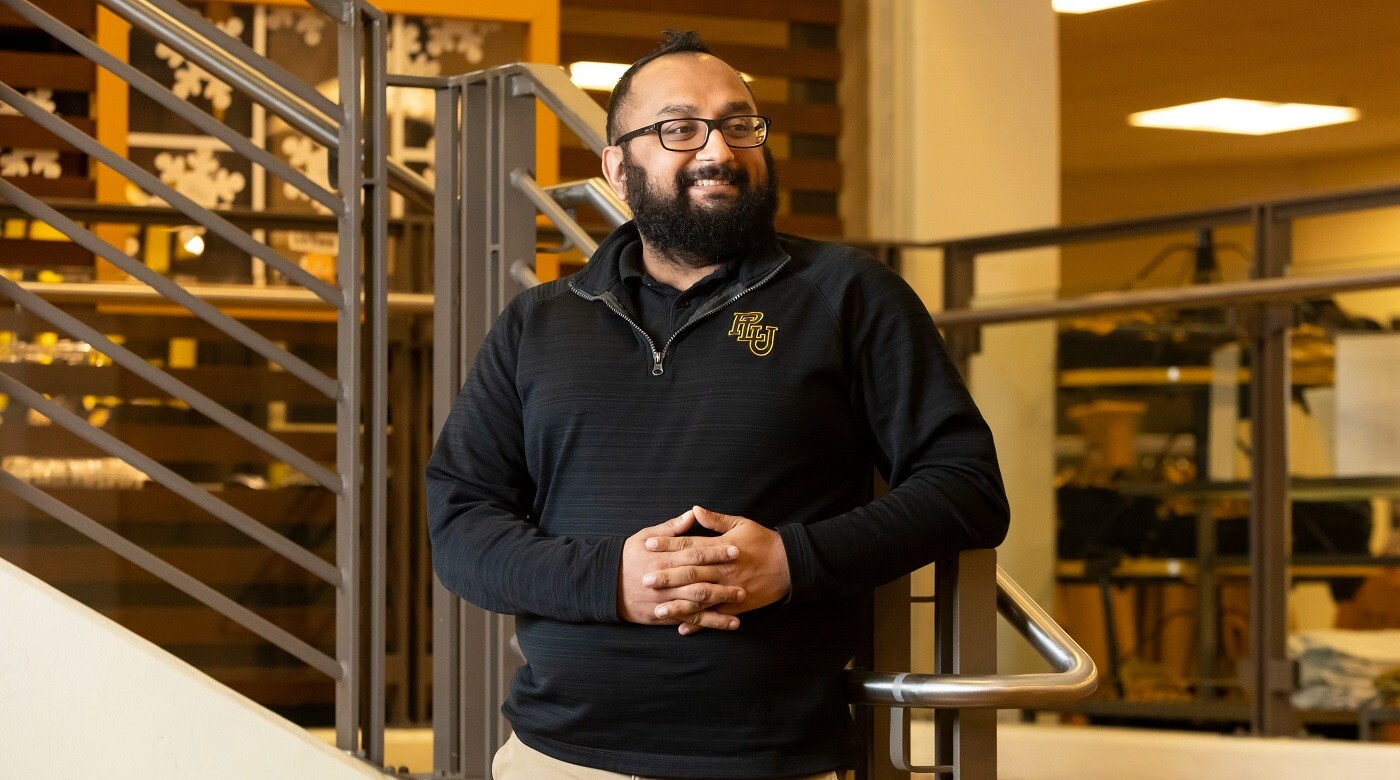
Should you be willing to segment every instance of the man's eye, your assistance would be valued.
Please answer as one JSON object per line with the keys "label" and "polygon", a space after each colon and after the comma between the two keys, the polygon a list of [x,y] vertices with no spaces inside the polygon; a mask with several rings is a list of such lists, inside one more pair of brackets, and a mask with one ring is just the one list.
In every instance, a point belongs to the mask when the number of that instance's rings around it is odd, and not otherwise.
{"label": "man's eye", "polygon": [[669,124],[663,127],[663,131],[666,135],[676,137],[683,137],[693,135],[696,131],[695,123],[681,122]]}

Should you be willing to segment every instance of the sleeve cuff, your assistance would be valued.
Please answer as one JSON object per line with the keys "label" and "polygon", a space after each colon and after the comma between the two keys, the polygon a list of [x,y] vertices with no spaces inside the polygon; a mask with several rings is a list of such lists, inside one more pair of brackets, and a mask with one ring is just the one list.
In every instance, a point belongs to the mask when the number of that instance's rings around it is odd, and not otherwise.
{"label": "sleeve cuff", "polygon": [[620,571],[622,552],[626,539],[621,537],[608,537],[598,541],[597,557],[592,590],[593,602],[591,611],[598,622],[612,623],[621,622],[618,612],[618,580]]}
{"label": "sleeve cuff", "polygon": [[778,603],[784,605],[801,603],[817,596],[818,590],[814,577],[815,573],[814,559],[810,537],[804,525],[800,523],[791,523],[777,527],[786,554],[790,581],[790,588],[787,597]]}

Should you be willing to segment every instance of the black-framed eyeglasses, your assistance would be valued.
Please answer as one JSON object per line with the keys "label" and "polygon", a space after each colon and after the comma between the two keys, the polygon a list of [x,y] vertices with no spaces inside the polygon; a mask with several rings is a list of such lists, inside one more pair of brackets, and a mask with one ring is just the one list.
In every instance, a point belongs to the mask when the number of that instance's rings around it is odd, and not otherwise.
{"label": "black-framed eyeglasses", "polygon": [[719,128],[727,145],[732,148],[750,148],[762,146],[765,142],[771,122],[768,117],[756,115],[739,115],[716,119],[710,119],[689,117],[665,120],[625,133],[614,143],[618,145],[648,133],[655,132],[664,148],[671,151],[684,152],[699,150],[706,145],[711,131]]}

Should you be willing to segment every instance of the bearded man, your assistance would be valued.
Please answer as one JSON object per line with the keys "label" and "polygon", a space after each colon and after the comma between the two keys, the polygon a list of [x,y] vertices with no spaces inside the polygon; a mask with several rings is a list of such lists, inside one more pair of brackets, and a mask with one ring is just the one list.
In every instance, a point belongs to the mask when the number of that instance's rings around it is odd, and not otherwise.
{"label": "bearded man", "polygon": [[[876,586],[961,550],[998,545],[1007,530],[1008,509],[989,429],[967,393],[924,306],[900,276],[853,248],[775,233],[777,182],[767,145],[771,125],[738,72],[711,54],[696,34],[669,32],[665,44],[630,67],[612,94],[602,172],[635,216],[608,236],[580,273],[521,293],[494,323],[441,434],[426,473],[434,570],[449,589],[485,609],[513,615],[524,658],[502,711],[515,731],[492,765],[496,780],[567,778],[832,778],[858,756],[840,677],[858,641],[857,608]],[[877,469],[891,489],[874,499]]]}

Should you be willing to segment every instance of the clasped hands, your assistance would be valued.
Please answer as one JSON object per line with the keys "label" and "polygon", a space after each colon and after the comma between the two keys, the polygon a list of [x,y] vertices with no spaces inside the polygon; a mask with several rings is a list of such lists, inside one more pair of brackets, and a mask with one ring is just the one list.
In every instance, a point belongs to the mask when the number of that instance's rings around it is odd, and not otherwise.
{"label": "clasped hands", "polygon": [[[625,621],[648,625],[678,625],[679,634],[687,635],[705,628],[733,630],[740,626],[737,614],[771,604],[787,596],[791,583],[785,551],[779,533],[747,518],[719,514],[697,506],[679,516],[642,530],[625,540],[619,577],[618,600],[619,614]],[[721,535],[713,537],[679,536],[696,523]]]}

